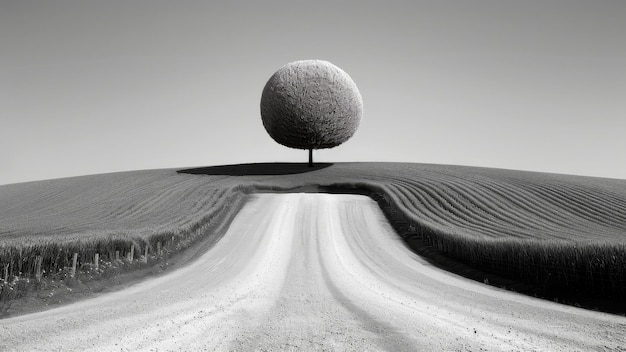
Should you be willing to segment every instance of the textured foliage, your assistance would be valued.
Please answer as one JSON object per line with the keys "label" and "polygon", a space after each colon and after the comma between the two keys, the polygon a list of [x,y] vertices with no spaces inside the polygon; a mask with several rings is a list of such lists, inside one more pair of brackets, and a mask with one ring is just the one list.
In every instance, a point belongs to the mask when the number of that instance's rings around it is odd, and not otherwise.
{"label": "textured foliage", "polygon": [[291,148],[304,149],[316,149],[331,148],[343,143],[352,137],[358,127],[362,114],[362,98],[355,84],[347,73],[329,62],[320,60],[304,60],[290,63],[282,67],[269,79],[263,91],[261,101],[261,114],[264,127],[272,138],[278,143]]}

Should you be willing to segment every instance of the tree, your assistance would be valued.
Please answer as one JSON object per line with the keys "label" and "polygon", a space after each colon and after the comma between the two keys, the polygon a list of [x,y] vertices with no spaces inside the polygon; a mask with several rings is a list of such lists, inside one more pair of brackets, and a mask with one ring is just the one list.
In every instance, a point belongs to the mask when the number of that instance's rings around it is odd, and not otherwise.
{"label": "tree", "polygon": [[309,150],[309,166],[313,166],[312,150],[331,148],[343,143],[353,136],[360,123],[363,109],[362,98],[356,85],[347,73],[331,63],[323,60],[303,60],[289,63],[274,73],[264,87],[260,104],[262,121],[267,132],[277,143],[292,148]]}

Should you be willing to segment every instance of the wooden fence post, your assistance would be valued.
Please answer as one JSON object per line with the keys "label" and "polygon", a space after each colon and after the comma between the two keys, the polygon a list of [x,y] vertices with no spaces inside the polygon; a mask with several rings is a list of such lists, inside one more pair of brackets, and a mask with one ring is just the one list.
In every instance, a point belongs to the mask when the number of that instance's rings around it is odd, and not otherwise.
{"label": "wooden fence post", "polygon": [[133,261],[134,257],[134,252],[135,246],[133,245],[135,244],[131,245],[131,247],[130,251],[128,255],[128,259],[131,263]]}
{"label": "wooden fence post", "polygon": [[161,253],[161,243],[159,240],[157,243],[157,255],[159,255],[160,257]]}
{"label": "wooden fence post", "polygon": [[94,265],[96,270],[99,269],[99,253],[95,253],[94,256]]}
{"label": "wooden fence post", "polygon": [[78,253],[74,253],[73,256],[73,262],[72,267],[70,273],[70,277],[74,278],[76,273],[77,259]]}
{"label": "wooden fence post", "polygon": [[146,245],[145,249],[144,253],[145,251],[144,258],[144,263],[148,263],[148,246]]}
{"label": "wooden fence post", "polygon": [[9,264],[7,264],[9,263],[5,264],[4,271],[4,281],[7,282],[8,282],[9,278]]}
{"label": "wooden fence post", "polygon": [[116,250],[115,253],[115,260],[117,261],[121,260],[119,258],[119,250]]}
{"label": "wooden fence post", "polygon": [[42,275],[41,270],[42,258],[39,254],[36,258],[35,264],[36,268],[35,277],[36,275],[36,279],[39,283],[41,281],[41,277]]}

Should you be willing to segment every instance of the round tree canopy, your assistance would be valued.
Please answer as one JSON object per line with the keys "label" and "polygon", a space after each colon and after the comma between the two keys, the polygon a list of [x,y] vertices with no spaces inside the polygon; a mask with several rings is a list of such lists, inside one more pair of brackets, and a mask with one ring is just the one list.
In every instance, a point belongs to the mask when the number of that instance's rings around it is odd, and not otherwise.
{"label": "round tree canopy", "polygon": [[358,127],[362,114],[362,98],[356,85],[347,73],[331,63],[323,60],[303,60],[287,64],[274,73],[264,87],[261,99],[261,115],[264,127],[271,137],[278,143],[291,148],[304,149],[316,149],[331,148],[341,144],[351,138]]}

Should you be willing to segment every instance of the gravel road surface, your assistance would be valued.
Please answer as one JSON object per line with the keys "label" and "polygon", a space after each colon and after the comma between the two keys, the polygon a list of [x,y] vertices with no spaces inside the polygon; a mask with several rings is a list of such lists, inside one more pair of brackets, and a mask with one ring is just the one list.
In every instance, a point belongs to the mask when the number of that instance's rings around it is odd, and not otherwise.
{"label": "gravel road surface", "polygon": [[432,266],[407,249],[388,223],[375,202],[364,195],[296,194],[254,194],[234,220],[225,236],[209,251],[191,264],[166,275],[139,283],[128,288],[47,311],[0,320],[0,351],[44,351],[287,351],[291,350],[330,351],[626,351],[626,318],[562,305],[501,290],[448,273]]}

